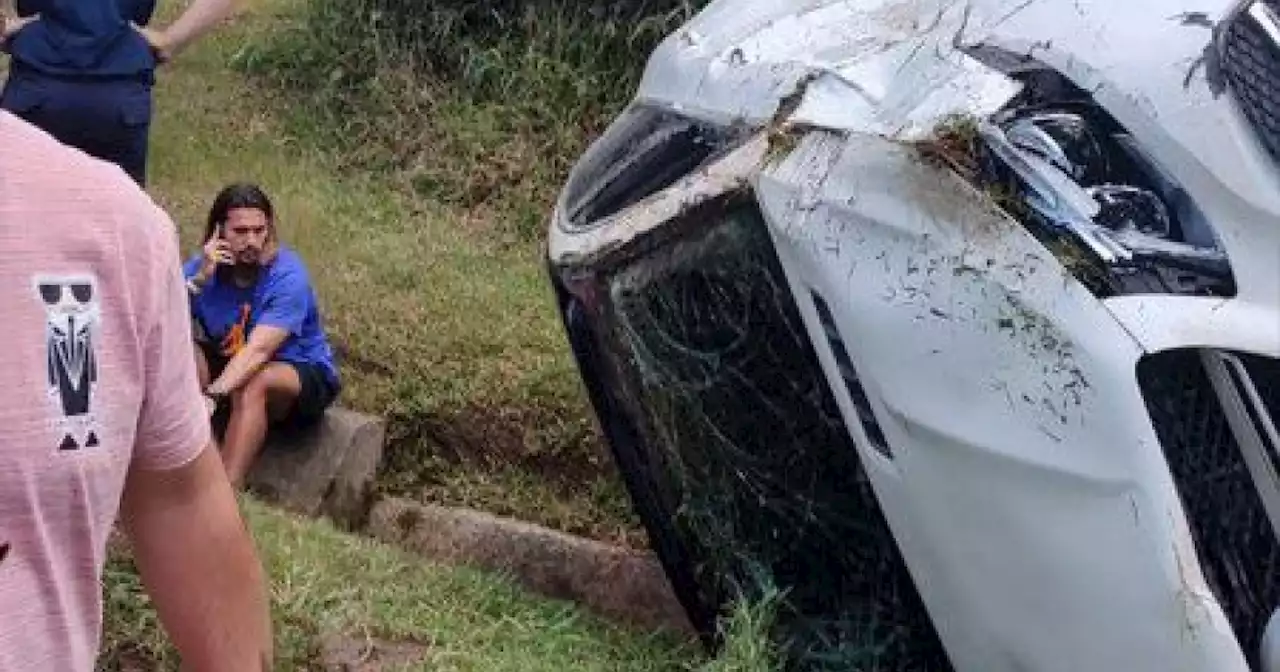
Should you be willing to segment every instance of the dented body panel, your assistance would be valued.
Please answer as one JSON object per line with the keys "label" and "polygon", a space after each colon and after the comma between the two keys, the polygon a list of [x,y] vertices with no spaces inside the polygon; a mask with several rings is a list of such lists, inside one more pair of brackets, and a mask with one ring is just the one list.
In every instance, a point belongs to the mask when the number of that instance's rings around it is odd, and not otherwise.
{"label": "dented body panel", "polygon": [[[879,509],[952,669],[968,672],[1083,670],[1235,672],[1280,670],[1264,628],[1280,599],[1268,580],[1280,551],[1280,438],[1269,415],[1280,410],[1280,286],[1280,172],[1223,77],[1222,27],[1246,7],[1234,1],[944,0],[722,0],[714,3],[655,50],[633,104],[735,131],[699,166],[599,216],[582,217],[587,183],[605,181],[605,156],[633,157],[637,174],[651,169],[634,127],[620,121],[575,167],[553,217],[547,251],[572,339],[577,311],[598,310],[598,334],[610,333],[621,309],[574,284],[640,258],[659,266],[719,215],[703,213],[707,204],[747,202],[759,214],[815,364],[874,495],[862,503]],[[1053,152],[1069,143],[1014,126],[1028,100],[1049,100],[1052,110],[1084,110],[1136,153],[1107,158],[1108,172],[1136,164],[1132,190],[1100,190]],[[679,591],[695,591],[681,540],[681,506],[640,505],[645,497],[689,498],[688,485],[658,497],[637,479],[628,482]],[[993,154],[955,152],[1006,132],[1025,165],[1019,179],[1057,189],[1047,199],[1093,207],[1083,214],[1053,209],[987,179]],[[602,374],[584,364],[608,339],[573,342],[604,425],[624,400],[645,407],[620,370],[663,368],[631,352]],[[1053,241],[1096,230],[1120,257],[1083,264]],[[675,464],[700,451],[671,432],[657,434]],[[606,430],[625,472],[630,433]],[[1230,487],[1214,484],[1197,459],[1233,477]],[[708,304],[678,310],[690,332]],[[1119,197],[1129,198],[1120,223],[1105,219]],[[1058,78],[1074,92],[1059,101],[1043,91],[1059,91]],[[1217,496],[1252,508],[1215,509]],[[1105,265],[1106,283],[1089,274]],[[799,451],[832,449],[812,442]]]}
{"label": "dented body panel", "polygon": [[[1246,670],[1229,628],[1203,581],[1189,567],[1194,561],[1174,493],[1132,376],[1141,348],[1101,304],[1078,285],[1023,231],[955,177],[922,164],[915,152],[881,138],[851,134],[824,151],[803,143],[787,162],[760,177],[759,198],[774,223],[780,255],[795,284],[842,300],[832,305],[870,397],[880,400],[884,430],[897,450],[892,462],[867,449],[862,455],[944,642],[959,670]],[[815,173],[802,167],[812,154],[836,153],[831,167]],[[820,184],[814,207],[797,212],[798,190]],[[919,190],[919,198],[902,199],[903,190]],[[827,357],[828,376],[837,381],[833,362]]]}

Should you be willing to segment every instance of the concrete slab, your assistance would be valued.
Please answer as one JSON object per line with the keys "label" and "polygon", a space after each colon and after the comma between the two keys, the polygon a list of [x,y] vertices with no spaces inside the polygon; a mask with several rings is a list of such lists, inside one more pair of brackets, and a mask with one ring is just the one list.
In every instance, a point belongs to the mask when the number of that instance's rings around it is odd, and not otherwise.
{"label": "concrete slab", "polygon": [[693,637],[694,631],[658,560],[651,554],[618,547],[478,511],[426,505],[402,499],[388,498],[375,503],[369,517],[367,533],[385,542],[392,543],[431,560],[507,574],[528,589],[552,598],[573,601],[601,616],[648,630],[664,629]]}
{"label": "concrete slab", "polygon": [[271,434],[263,451],[246,479],[247,489],[265,500],[297,513],[309,516],[326,516],[341,526],[353,530],[362,526],[372,501],[374,482],[383,457],[385,438],[385,423],[380,418],[335,407],[329,409],[321,421],[307,430],[286,432],[278,431]]}

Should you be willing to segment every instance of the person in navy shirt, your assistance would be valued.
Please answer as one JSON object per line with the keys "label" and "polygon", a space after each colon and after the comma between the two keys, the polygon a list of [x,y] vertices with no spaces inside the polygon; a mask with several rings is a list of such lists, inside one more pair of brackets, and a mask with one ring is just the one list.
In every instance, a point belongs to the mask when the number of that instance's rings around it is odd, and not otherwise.
{"label": "person in navy shirt", "polygon": [[177,20],[164,30],[149,29],[157,0],[16,0],[17,18],[6,17],[0,39],[0,44],[10,55],[10,74],[0,95],[0,107],[32,123],[62,142],[103,160],[117,164],[139,184],[145,186],[155,70],[235,11],[239,0],[194,0]]}
{"label": "person in navy shirt", "polygon": [[209,213],[203,251],[184,262],[197,341],[196,356],[201,383],[213,407],[229,399],[230,415],[223,444],[223,460],[232,482],[239,486],[261,448],[271,423],[305,426],[317,421],[340,392],[340,380],[306,268],[298,254],[279,242],[273,206],[267,195],[257,185],[237,183],[225,187],[215,199]]}

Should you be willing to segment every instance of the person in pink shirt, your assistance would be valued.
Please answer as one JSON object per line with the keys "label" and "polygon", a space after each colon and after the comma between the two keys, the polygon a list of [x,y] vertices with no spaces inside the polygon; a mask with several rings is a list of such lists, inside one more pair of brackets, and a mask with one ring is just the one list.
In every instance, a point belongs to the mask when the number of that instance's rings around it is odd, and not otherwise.
{"label": "person in pink shirt", "polygon": [[130,541],[139,569],[162,623],[188,670],[242,672],[270,669],[273,653],[263,570],[213,441],[191,351],[192,333],[175,227],[169,217],[118,167],[57,142],[52,136],[7,112],[0,112],[0,317],[5,327],[5,347],[0,350],[0,672],[91,672],[100,646],[103,606],[101,580],[108,538],[117,522]]}

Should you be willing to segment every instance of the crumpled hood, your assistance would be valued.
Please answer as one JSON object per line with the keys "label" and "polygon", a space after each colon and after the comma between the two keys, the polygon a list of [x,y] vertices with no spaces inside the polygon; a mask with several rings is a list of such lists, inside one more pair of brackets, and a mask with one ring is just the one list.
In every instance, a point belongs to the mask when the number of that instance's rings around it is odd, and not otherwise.
{"label": "crumpled hood", "polygon": [[1231,12],[1236,0],[1131,0],[1122,4],[1103,0],[799,0],[719,0],[666,40],[653,54],[638,93],[641,99],[669,104],[695,115],[725,122],[764,123],[776,113],[780,102],[804,87],[806,96],[792,120],[822,127],[878,133],[907,140],[926,135],[942,117],[953,114],[982,115],[995,110],[1018,90],[1009,80],[959,50],[980,45],[996,46],[1017,54],[1031,54],[1088,89],[1146,144],[1169,147],[1171,164],[1194,158],[1209,174],[1248,174],[1232,185],[1264,209],[1280,215],[1275,169],[1256,149],[1248,129],[1211,79],[1212,67],[1203,59],[1214,37],[1211,26]]}
{"label": "crumpled hood", "polygon": [[[1280,249],[1280,173],[1215,73],[1214,26],[1234,13],[1239,0],[975,0],[967,3],[943,0],[719,0],[669,38],[653,53],[636,98],[720,123],[766,124],[779,115],[794,124],[879,135],[907,142],[927,138],[949,116],[985,117],[1003,107],[1021,86],[1003,73],[1026,54],[1066,76],[1103,106],[1209,210],[1241,282],[1240,298],[1259,306],[1280,301],[1280,273],[1270,255],[1258,255],[1260,249]],[[975,54],[1002,52],[1004,64]]]}

